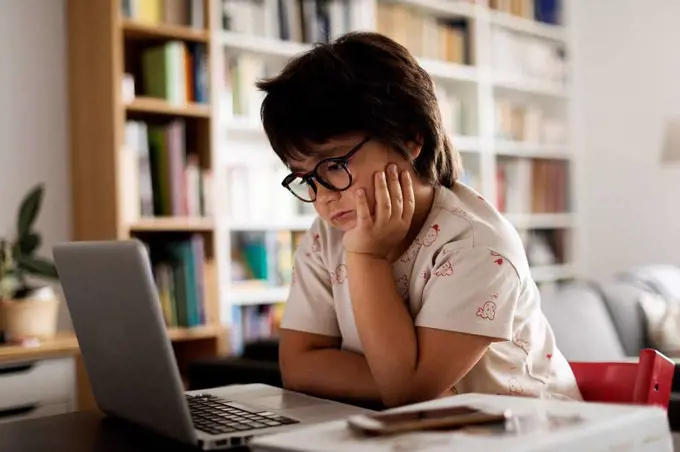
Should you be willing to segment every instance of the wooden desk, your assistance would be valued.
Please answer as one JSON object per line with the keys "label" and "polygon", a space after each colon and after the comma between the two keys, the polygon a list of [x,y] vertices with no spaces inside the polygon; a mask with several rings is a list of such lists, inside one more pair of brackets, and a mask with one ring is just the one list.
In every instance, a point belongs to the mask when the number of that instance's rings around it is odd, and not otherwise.
{"label": "wooden desk", "polygon": [[63,452],[145,452],[153,450],[162,450],[166,452],[179,452],[198,451],[198,448],[188,446],[112,418],[108,418],[95,411],[81,411],[71,413],[15,422],[0,424],[0,452],[42,452],[46,451]]}

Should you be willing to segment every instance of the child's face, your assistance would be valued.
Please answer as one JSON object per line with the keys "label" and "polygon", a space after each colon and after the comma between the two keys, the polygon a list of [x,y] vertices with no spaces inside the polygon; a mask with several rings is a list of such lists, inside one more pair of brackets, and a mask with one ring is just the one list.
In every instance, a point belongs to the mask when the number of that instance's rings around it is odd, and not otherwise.
{"label": "child's face", "polygon": [[[376,140],[372,139],[365,142],[349,159],[348,168],[351,174],[352,182],[348,189],[341,191],[334,191],[327,188],[315,181],[317,191],[314,205],[317,212],[323,219],[334,227],[345,232],[353,228],[356,223],[356,190],[362,188],[366,191],[369,208],[373,214],[375,205],[374,186],[375,174],[380,171],[386,171],[388,164],[393,163],[397,165],[400,170],[409,170],[414,177],[411,165],[401,154]],[[353,133],[337,137],[320,146],[318,154],[303,161],[296,161],[290,166],[297,172],[302,173],[312,171],[317,163],[324,158],[333,157],[342,157],[363,141],[367,136]]]}

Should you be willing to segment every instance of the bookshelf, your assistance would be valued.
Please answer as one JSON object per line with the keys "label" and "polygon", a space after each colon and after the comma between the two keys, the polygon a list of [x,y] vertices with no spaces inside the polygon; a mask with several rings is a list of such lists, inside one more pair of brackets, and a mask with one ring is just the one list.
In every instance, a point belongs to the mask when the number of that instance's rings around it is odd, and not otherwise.
{"label": "bookshelf", "polygon": [[[538,0],[353,0],[348,2],[330,1],[319,15],[327,20],[331,39],[341,31],[368,30],[383,32],[409,48],[436,83],[443,117],[454,144],[461,153],[465,167],[465,180],[502,211],[519,232],[526,245],[536,283],[545,288],[579,276],[579,257],[576,253],[579,229],[579,218],[574,181],[578,154],[571,144],[570,25],[567,17],[558,17],[550,6],[558,2]],[[252,232],[298,231],[311,223],[310,211],[302,211],[299,206],[285,205],[293,213],[256,216],[234,199],[233,192],[242,192],[252,204],[259,198],[249,197],[247,169],[271,165],[271,180],[280,181],[281,169],[271,152],[259,122],[259,95],[252,86],[256,78],[275,74],[292,57],[310,49],[317,37],[304,10],[311,2],[265,0],[258,3],[236,0],[218,1],[223,15],[213,38],[220,46],[217,90],[221,159],[226,175],[223,182],[230,196],[225,196],[225,227],[221,229],[225,244],[220,286],[222,297],[222,320],[231,325],[235,342],[269,330],[269,324],[261,328],[263,306],[279,306],[288,293],[286,285],[241,280],[240,270],[235,277],[233,254],[240,236]],[[283,27],[276,19],[283,6],[302,18]],[[279,203],[281,188],[275,183],[267,190]],[[244,313],[258,311],[251,319]],[[263,213],[269,206],[263,202]]]}
{"label": "bookshelf", "polygon": [[215,110],[212,67],[215,51],[213,21],[217,4],[212,0],[69,0],[67,5],[73,228],[73,240],[111,240],[138,238],[149,247],[164,314],[180,371],[184,374],[188,363],[198,358],[225,355],[228,350],[228,330],[220,320],[219,259],[220,238],[214,209],[215,185]]}

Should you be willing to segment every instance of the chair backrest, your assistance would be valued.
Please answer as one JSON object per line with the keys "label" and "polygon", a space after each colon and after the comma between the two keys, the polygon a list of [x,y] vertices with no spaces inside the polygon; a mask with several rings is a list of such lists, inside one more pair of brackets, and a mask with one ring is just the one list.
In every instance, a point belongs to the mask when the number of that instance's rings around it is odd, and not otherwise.
{"label": "chair backrest", "polygon": [[669,404],[675,363],[656,350],[647,348],[641,351],[639,357],[639,362],[569,362],[584,400],[590,402],[623,403],[649,405],[657,405],[667,409]]}

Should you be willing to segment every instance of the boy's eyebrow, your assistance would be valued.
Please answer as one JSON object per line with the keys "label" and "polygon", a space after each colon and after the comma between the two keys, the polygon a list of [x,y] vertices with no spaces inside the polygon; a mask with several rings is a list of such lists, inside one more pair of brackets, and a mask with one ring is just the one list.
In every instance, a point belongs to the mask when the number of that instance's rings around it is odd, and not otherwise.
{"label": "boy's eyebrow", "polygon": [[[315,150],[316,155],[317,154],[321,156],[318,160],[322,160],[324,158],[328,157],[329,154],[333,154],[340,150],[344,148],[348,148],[350,146],[346,144],[337,144],[324,148]],[[307,173],[309,170],[293,165],[289,165],[290,170],[295,173]]]}

